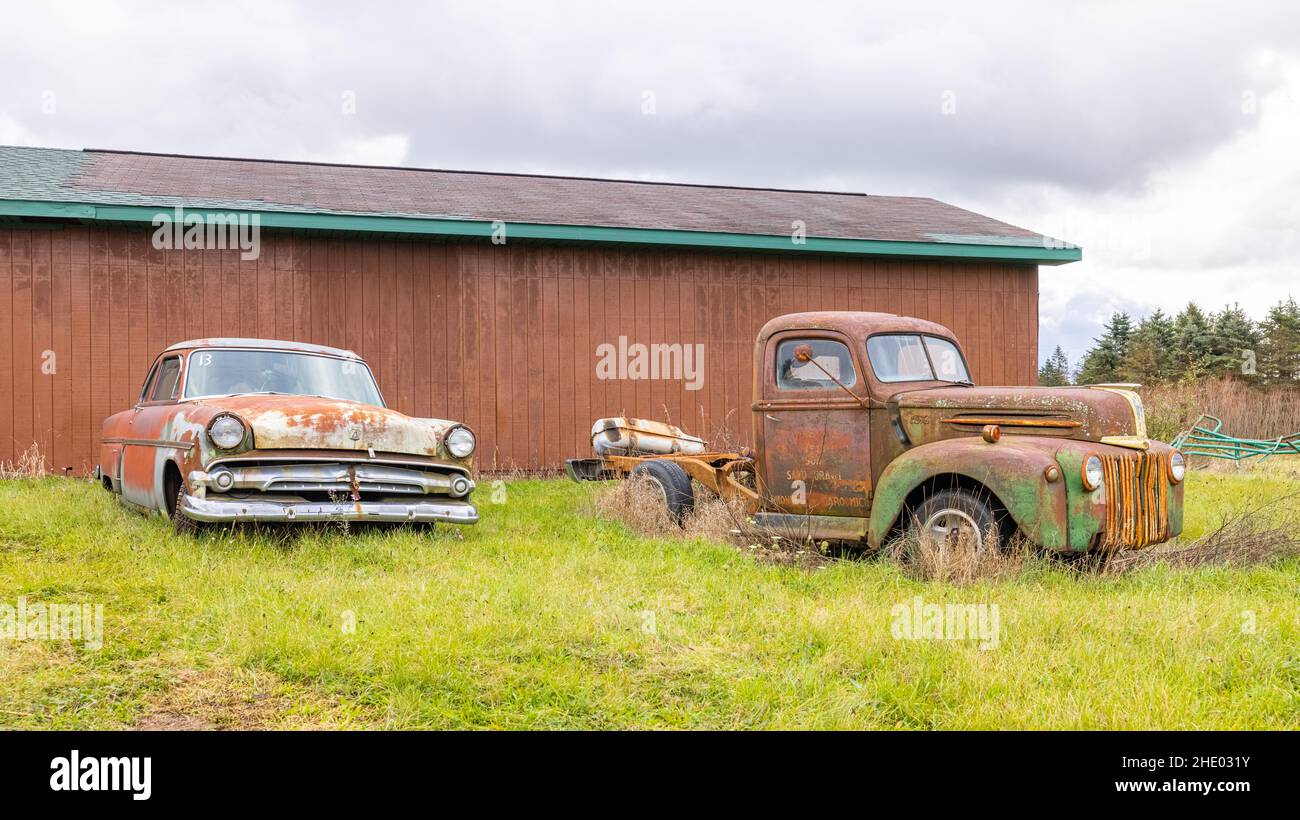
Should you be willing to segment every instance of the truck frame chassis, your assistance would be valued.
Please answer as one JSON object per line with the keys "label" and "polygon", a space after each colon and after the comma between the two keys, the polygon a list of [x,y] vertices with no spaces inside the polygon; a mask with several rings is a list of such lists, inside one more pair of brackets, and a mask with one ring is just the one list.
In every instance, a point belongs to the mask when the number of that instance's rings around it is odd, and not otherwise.
{"label": "truck frame chassis", "polygon": [[655,460],[668,461],[677,465],[695,481],[715,493],[729,504],[738,503],[742,505],[745,513],[750,516],[762,508],[760,497],[756,490],[739,480],[741,475],[755,473],[753,460],[744,454],[732,452],[712,452],[695,454],[631,455],[606,455],[602,457],[571,459],[566,462],[566,471],[570,478],[576,481],[615,480],[627,479],[639,464]]}

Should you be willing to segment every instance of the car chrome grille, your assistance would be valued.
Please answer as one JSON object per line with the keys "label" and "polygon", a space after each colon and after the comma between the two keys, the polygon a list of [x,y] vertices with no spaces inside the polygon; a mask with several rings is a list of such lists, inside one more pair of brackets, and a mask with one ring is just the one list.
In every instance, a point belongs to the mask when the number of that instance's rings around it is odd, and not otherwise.
{"label": "car chrome grille", "polygon": [[214,466],[210,472],[213,479],[222,473],[229,473],[230,486],[217,485],[217,492],[305,493],[346,494],[354,498],[405,495],[446,494],[458,497],[466,495],[474,486],[467,476],[448,471],[423,470],[372,462],[362,463],[253,464],[247,465],[231,462]]}
{"label": "car chrome grille", "polygon": [[1106,497],[1106,521],[1101,543],[1102,548],[1141,547],[1167,540],[1169,532],[1168,501],[1169,486],[1165,476],[1163,459],[1158,454],[1143,453],[1129,456],[1102,456]]}

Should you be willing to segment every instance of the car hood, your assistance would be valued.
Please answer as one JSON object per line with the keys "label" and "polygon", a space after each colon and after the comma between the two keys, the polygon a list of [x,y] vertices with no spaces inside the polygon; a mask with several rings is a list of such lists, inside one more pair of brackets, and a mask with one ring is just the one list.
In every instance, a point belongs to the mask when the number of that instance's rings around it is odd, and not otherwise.
{"label": "car hood", "polygon": [[1142,400],[1128,385],[1098,385],[1063,388],[1013,387],[946,387],[908,391],[895,395],[891,400],[903,428],[912,442],[917,444],[938,439],[977,434],[984,425],[997,424],[1004,434],[1023,434],[1095,441],[1145,449],[1148,444]]}
{"label": "car hood", "polygon": [[443,438],[457,423],[449,420],[411,417],[391,409],[345,400],[307,396],[247,395],[204,400],[204,404],[236,415],[252,428],[254,448],[259,449],[311,449],[365,451],[443,457],[449,457],[440,449]]}

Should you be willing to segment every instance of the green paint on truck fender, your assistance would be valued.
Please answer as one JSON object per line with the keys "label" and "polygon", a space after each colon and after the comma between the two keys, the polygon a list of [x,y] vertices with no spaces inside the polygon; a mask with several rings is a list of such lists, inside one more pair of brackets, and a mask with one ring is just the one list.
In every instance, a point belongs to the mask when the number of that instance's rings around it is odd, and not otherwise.
{"label": "green paint on truck fender", "polygon": [[1067,483],[1064,475],[1050,483],[1046,477],[1047,468],[1058,465],[1057,454],[1063,443],[1060,439],[1016,435],[1004,437],[993,445],[978,437],[948,439],[918,446],[901,454],[886,467],[876,484],[868,529],[868,543],[875,549],[882,545],[904,513],[909,496],[927,482],[934,481],[939,488],[947,487],[954,476],[984,487],[1005,509],[1020,529],[1040,546],[1057,550],[1068,548]]}

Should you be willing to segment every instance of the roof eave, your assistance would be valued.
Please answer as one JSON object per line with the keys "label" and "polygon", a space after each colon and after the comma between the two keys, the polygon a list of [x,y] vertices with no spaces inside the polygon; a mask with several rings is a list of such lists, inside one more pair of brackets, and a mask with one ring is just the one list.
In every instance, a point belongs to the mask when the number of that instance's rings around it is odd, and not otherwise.
{"label": "roof eave", "polygon": [[[428,217],[268,210],[262,211],[184,206],[186,215],[247,215],[266,228],[444,236],[448,237],[491,238],[505,225],[505,239],[673,246],[728,250],[771,251],[865,255],[879,257],[921,257],[952,260],[1014,262],[1054,266],[1082,259],[1081,247],[1071,246],[1023,245],[941,242],[920,242],[807,236],[797,239],[789,235],[766,235],[663,229],[450,219]],[[111,205],[29,200],[0,200],[0,215],[108,222],[154,222],[158,215],[174,211],[172,206]]]}

